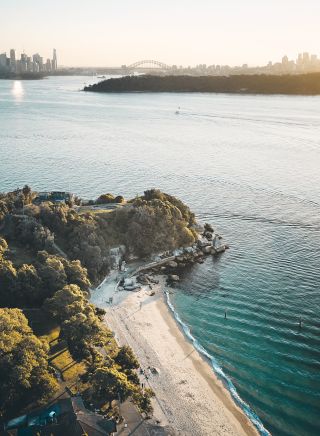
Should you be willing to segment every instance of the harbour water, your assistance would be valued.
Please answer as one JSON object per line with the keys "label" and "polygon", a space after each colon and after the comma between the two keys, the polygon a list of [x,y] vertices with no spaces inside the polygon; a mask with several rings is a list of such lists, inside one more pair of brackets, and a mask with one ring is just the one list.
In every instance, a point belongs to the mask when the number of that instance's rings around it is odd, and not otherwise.
{"label": "harbour water", "polygon": [[39,81],[14,81],[0,80],[0,191],[12,190],[27,183],[37,190],[52,189],[70,190],[86,198],[93,198],[106,191],[131,197],[151,187],[157,187],[182,199],[196,212],[199,221],[212,223],[231,246],[226,253],[187,270],[170,298],[183,323],[188,326],[192,335],[208,354],[214,357],[219,367],[233,384],[240,396],[259,417],[267,430],[276,435],[318,435],[320,431],[320,116],[320,97],[256,96],[212,94],[99,94],[79,92],[85,82],[93,83],[89,77],[56,77]]}

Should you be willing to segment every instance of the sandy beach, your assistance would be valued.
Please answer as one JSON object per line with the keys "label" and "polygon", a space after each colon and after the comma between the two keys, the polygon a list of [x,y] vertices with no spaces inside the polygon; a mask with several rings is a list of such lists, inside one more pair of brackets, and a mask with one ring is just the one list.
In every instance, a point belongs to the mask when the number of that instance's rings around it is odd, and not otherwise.
{"label": "sandy beach", "polygon": [[[113,273],[102,285],[92,292],[91,301],[96,305],[106,310],[106,323],[114,332],[119,345],[127,344],[131,346],[138,358],[145,375],[141,377],[141,382],[155,390],[156,397],[153,401],[155,420],[162,425],[172,427],[177,435],[201,436],[222,435],[258,435],[256,429],[239,407],[233,401],[230,394],[221,381],[217,378],[208,362],[203,359],[185,337],[172,315],[165,301],[164,294],[165,285],[163,276],[158,285],[153,286],[156,295],[150,296],[150,289],[146,286],[137,292],[115,291],[117,274]],[[149,367],[158,369],[156,374],[150,372]],[[110,296],[114,297],[112,305],[107,303]]]}

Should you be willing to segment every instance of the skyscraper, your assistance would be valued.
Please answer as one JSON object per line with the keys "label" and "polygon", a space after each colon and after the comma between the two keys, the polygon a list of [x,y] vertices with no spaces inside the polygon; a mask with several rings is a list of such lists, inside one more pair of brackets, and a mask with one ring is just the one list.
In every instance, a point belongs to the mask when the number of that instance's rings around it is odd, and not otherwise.
{"label": "skyscraper", "polygon": [[15,51],[16,50],[12,49],[10,51],[10,68],[11,72],[16,72],[16,56]]}
{"label": "skyscraper", "polygon": [[52,66],[52,71],[56,71],[58,66],[57,61],[57,56],[56,49],[53,49],[53,53]]}

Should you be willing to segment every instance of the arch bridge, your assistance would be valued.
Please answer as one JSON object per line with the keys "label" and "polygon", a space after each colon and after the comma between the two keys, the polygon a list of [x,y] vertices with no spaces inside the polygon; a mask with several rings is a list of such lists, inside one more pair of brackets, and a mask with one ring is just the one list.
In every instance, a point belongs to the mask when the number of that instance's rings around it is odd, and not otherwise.
{"label": "arch bridge", "polygon": [[161,62],[154,60],[143,60],[136,62],[128,66],[127,65],[127,69],[132,70],[139,68],[144,69],[150,69],[150,68],[154,69],[158,69],[165,70],[170,69],[170,66],[162,62]]}

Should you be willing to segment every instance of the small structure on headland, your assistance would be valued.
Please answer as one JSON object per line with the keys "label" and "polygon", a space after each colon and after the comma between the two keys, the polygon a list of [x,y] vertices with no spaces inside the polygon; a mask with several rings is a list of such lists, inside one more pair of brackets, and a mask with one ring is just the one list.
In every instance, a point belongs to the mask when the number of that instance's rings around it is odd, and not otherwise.
{"label": "small structure on headland", "polygon": [[50,192],[38,192],[38,194],[34,200],[34,204],[40,204],[44,202],[50,202],[58,204],[64,203],[64,204],[68,203],[69,204],[73,202],[75,197],[73,193],[62,191],[52,191]]}

